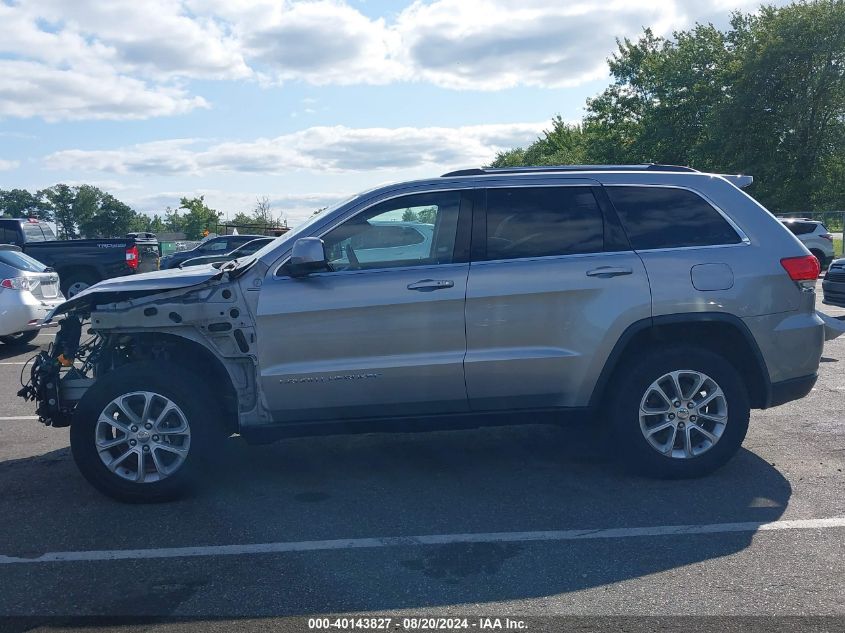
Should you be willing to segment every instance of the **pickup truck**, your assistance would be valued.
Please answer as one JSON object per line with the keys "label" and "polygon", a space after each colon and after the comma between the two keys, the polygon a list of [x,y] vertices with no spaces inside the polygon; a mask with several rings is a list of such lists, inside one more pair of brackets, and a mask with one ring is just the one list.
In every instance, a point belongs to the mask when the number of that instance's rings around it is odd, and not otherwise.
{"label": "pickup truck", "polygon": [[135,238],[58,240],[48,223],[36,219],[0,218],[0,243],[18,245],[25,253],[57,271],[61,281],[61,289],[65,297],[69,298],[101,280],[136,273],[142,264],[141,259],[148,249],[142,248],[141,240]]}

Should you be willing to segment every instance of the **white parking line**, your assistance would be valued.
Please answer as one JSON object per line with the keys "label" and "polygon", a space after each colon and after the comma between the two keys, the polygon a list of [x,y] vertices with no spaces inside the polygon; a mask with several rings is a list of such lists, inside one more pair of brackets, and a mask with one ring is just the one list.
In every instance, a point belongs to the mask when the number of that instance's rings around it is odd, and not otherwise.
{"label": "white parking line", "polygon": [[26,361],[22,362],[0,362],[0,365],[19,366],[25,365],[26,363],[30,361]]}
{"label": "white parking line", "polygon": [[540,541],[572,541],[642,537],[678,536],[746,532],[839,528],[845,527],[845,517],[836,518],[733,523],[575,530],[455,534],[362,538],[289,542],[260,543],[211,546],[109,550],[51,552],[32,558],[0,555],[0,564],[24,564],[62,562],[80,562],[244,555],[359,549],[372,549],[392,547],[438,545],[461,543],[506,543]]}
{"label": "white parking line", "polygon": [[31,420],[38,419],[38,416],[31,415],[29,416],[18,416],[0,417],[0,421],[8,421],[27,420]]}

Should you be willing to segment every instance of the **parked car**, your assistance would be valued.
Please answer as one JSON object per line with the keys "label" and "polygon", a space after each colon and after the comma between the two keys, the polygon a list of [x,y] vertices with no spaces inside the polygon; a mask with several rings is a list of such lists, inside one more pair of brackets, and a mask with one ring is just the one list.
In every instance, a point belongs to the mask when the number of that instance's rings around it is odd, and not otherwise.
{"label": "parked car", "polygon": [[32,341],[37,335],[42,322],[49,312],[66,300],[59,287],[59,276],[55,271],[25,254],[17,246],[0,244],[0,342],[9,345],[25,345]]}
{"label": "parked car", "polygon": [[841,258],[833,261],[827,271],[822,281],[823,295],[823,303],[830,305],[841,307],[845,307],[845,258]]}
{"label": "parked car", "polygon": [[146,266],[143,262],[144,252],[140,250],[136,238],[58,240],[48,223],[36,219],[0,218],[0,243],[17,245],[28,255],[57,271],[61,279],[61,290],[69,298],[103,279],[131,274]]}
{"label": "parked car", "polygon": [[263,237],[259,235],[225,235],[211,238],[203,241],[193,248],[189,250],[181,250],[161,258],[159,263],[162,270],[167,269],[178,268],[180,264],[190,259],[198,257],[216,255],[224,255],[252,240]]}
{"label": "parked car", "polygon": [[808,249],[819,260],[820,270],[824,270],[835,255],[834,252],[833,237],[822,222],[801,218],[781,218],[780,220]]}
{"label": "parked car", "polygon": [[251,255],[270,242],[275,238],[266,237],[264,238],[257,238],[249,241],[228,253],[215,255],[210,255],[192,258],[181,263],[178,267],[181,268],[200,265],[212,264],[218,267],[226,262]]}
{"label": "parked car", "polygon": [[[54,314],[65,315],[53,349],[36,360],[25,395],[37,399],[39,416],[50,426],[69,426],[73,457],[87,481],[114,498],[135,501],[161,500],[182,493],[193,478],[202,476],[197,463],[223,438],[235,432],[250,443],[313,434],[583,420],[609,425],[605,448],[642,473],[663,477],[697,477],[719,468],[738,451],[748,428],[750,410],[771,407],[806,396],[815,384],[826,328],[814,309],[818,259],[761,205],[737,189],[751,178],[705,174],[681,167],[642,165],[458,171],[438,178],[377,188],[327,210],[230,268],[194,267],[103,282],[63,304]],[[428,252],[423,255],[386,248],[381,258],[361,257],[355,248],[395,219],[423,216],[434,226]],[[80,348],[80,321],[87,318],[99,341]],[[86,362],[87,371],[59,369],[59,354]],[[342,250],[343,260],[326,257]]]}

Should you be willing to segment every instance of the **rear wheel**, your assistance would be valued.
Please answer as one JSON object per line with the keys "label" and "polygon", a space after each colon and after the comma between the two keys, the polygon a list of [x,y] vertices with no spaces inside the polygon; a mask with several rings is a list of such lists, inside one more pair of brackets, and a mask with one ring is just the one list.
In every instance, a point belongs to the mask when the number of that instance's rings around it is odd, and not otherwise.
{"label": "rear wheel", "polygon": [[219,434],[215,433],[217,422],[213,396],[205,386],[178,367],[166,364],[141,363],[121,368],[100,378],[83,397],[75,412],[70,435],[73,457],[82,474],[98,490],[118,500],[130,502],[151,502],[169,500],[182,495],[198,480],[200,459]]}
{"label": "rear wheel", "polygon": [[12,346],[23,346],[33,341],[38,336],[38,330],[29,330],[5,336],[0,336],[0,342]]}
{"label": "rear wheel", "polygon": [[667,478],[686,478],[706,475],[721,467],[738,451],[747,432],[750,410],[747,392],[740,375],[728,360],[709,351],[689,346],[678,346],[643,354],[616,373],[617,393],[611,406],[613,430],[611,436],[622,459],[637,471],[653,476]]}
{"label": "rear wheel", "polygon": [[64,296],[69,299],[91,286],[100,281],[92,273],[84,272],[69,272],[66,278],[62,278],[62,288]]}

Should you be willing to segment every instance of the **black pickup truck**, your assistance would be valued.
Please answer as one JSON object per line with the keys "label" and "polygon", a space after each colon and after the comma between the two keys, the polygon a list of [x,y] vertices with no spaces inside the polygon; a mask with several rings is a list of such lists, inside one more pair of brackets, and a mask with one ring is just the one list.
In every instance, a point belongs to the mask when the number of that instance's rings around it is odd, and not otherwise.
{"label": "black pickup truck", "polygon": [[157,239],[155,243],[155,248],[151,248],[150,240],[135,236],[115,239],[96,239],[58,240],[49,225],[45,222],[34,219],[0,218],[0,243],[14,244],[22,248],[25,253],[56,270],[59,274],[62,291],[67,298],[104,279],[132,274],[149,267],[151,263],[142,261],[145,257],[157,257]]}

